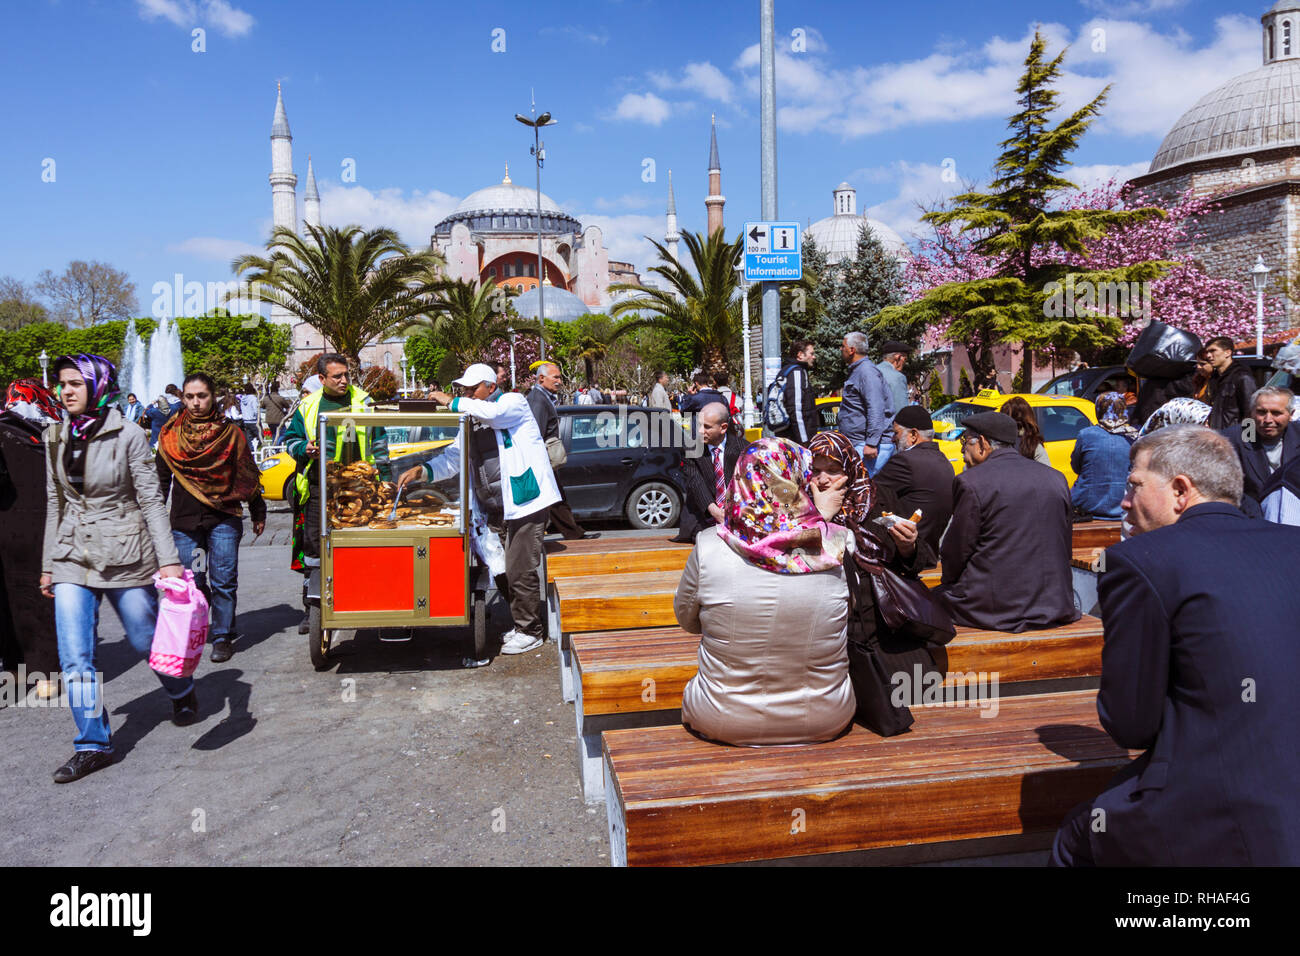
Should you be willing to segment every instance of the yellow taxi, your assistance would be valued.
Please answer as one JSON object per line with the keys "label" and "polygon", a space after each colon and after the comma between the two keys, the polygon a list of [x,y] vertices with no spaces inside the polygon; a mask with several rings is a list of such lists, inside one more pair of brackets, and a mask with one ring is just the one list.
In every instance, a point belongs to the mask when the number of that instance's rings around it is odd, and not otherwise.
{"label": "yellow taxi", "polygon": [[[1096,423],[1095,405],[1092,401],[1069,396],[1017,393],[1005,394],[986,388],[975,396],[954,401],[931,413],[935,428],[935,440],[958,474],[964,469],[960,440],[963,430],[961,423],[968,416],[981,412],[998,411],[1007,400],[1017,396],[1025,399],[1034,411],[1052,466],[1063,473],[1072,486],[1076,476],[1070,465],[1070,459],[1078,434],[1083,428]],[[835,430],[841,397],[826,397],[815,400],[822,430]],[[760,426],[746,430],[746,440],[753,441],[762,436]]]}
{"label": "yellow taxi", "polygon": [[[385,429],[389,446],[389,460],[394,463],[394,474],[398,473],[398,460],[410,456],[418,456],[418,461],[424,461],[433,452],[450,444],[455,438],[456,426],[389,427]],[[280,450],[267,455],[259,462],[262,497],[273,500],[291,500],[294,487],[296,467],[293,459],[287,452]],[[412,460],[406,467],[418,463]]]}

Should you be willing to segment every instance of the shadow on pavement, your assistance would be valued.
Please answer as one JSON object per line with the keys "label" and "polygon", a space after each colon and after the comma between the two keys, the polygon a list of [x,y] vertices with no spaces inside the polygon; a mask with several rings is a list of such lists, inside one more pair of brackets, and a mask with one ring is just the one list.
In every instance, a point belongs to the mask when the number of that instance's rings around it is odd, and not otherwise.
{"label": "shadow on pavement", "polygon": [[243,671],[228,668],[211,672],[195,683],[200,706],[200,715],[222,711],[228,702],[230,713],[219,723],[210,729],[192,744],[192,749],[203,751],[214,751],[251,732],[257,722],[248,709],[252,686],[241,679]]}

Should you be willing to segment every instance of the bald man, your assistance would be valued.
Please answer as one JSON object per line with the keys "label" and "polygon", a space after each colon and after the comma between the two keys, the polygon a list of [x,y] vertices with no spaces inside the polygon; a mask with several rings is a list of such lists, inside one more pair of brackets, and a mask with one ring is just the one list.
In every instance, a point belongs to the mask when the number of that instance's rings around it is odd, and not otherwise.
{"label": "bald man", "polygon": [[[555,363],[547,363],[536,368],[537,384],[530,389],[526,397],[536,419],[544,441],[557,438],[559,433],[557,408],[562,380],[562,373]],[[557,472],[556,480],[561,496],[561,501],[551,506],[549,518],[552,528],[557,531],[567,540],[578,540],[598,537],[599,533],[587,533],[577,522],[567,501],[564,489]]]}
{"label": "bald man", "polygon": [[683,466],[683,484],[685,491],[679,534],[673,541],[692,542],[700,530],[719,523],[722,516],[721,505],[724,491],[732,476],[738,459],[747,443],[730,429],[731,419],[726,405],[714,401],[700,409],[696,421],[697,444],[689,446]]}

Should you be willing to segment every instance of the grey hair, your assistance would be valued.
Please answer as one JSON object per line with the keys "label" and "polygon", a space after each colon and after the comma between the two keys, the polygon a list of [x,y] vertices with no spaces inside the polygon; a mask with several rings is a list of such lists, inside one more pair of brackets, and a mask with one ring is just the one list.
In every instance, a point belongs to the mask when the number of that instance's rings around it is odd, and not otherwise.
{"label": "grey hair", "polygon": [[1196,425],[1171,425],[1138,439],[1130,448],[1130,462],[1136,464],[1139,453],[1147,452],[1146,468],[1168,481],[1181,474],[1207,499],[1239,505],[1243,489],[1243,471],[1236,452],[1228,439],[1207,427]]}
{"label": "grey hair", "polygon": [[1282,397],[1289,407],[1295,399],[1295,393],[1288,388],[1277,386],[1268,386],[1266,385],[1256,390],[1251,396],[1250,405],[1252,412],[1256,409],[1258,400],[1262,397]]}
{"label": "grey hair", "polygon": [[935,433],[934,428],[928,429],[916,429],[917,433],[925,440],[933,440]]}
{"label": "grey hair", "polygon": [[847,333],[844,337],[843,342],[849,346],[858,355],[866,355],[868,351],[868,340],[866,334],[859,331],[854,331]]}

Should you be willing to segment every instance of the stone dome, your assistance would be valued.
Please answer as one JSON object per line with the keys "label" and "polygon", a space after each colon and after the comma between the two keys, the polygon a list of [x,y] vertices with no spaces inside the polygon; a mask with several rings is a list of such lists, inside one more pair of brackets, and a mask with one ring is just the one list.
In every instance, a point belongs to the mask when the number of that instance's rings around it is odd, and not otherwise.
{"label": "stone dome", "polygon": [[1300,59],[1281,59],[1233,79],[1203,97],[1180,118],[1164,139],[1149,167],[1152,173],[1193,161],[1215,159],[1267,149],[1300,146]]}
{"label": "stone dome", "polygon": [[[572,321],[580,316],[599,310],[589,306],[577,295],[564,289],[550,285],[548,280],[545,290],[544,301],[545,319],[563,322]],[[534,319],[538,316],[538,289],[534,287],[509,300],[515,311],[522,317]]]}
{"label": "stone dome", "polygon": [[[463,223],[476,233],[513,235],[536,234],[538,197],[536,189],[511,182],[508,166],[502,182],[474,191],[462,200],[451,213],[436,225],[434,231],[435,236],[449,236],[453,225]],[[543,234],[556,236],[582,233],[581,224],[573,217],[563,212],[553,200],[543,193],[540,198]]]}

